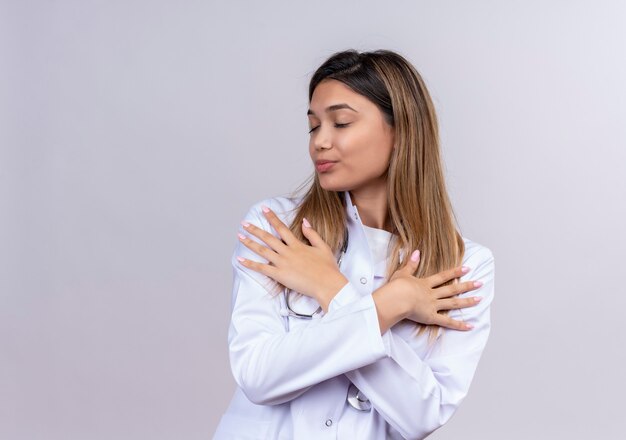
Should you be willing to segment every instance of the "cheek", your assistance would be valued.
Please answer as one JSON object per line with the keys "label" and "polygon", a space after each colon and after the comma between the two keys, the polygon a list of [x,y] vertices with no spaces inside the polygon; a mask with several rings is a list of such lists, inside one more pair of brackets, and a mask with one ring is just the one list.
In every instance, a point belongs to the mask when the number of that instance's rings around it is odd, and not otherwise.
{"label": "cheek", "polygon": [[367,133],[350,143],[348,147],[344,150],[344,154],[354,168],[371,173],[378,173],[383,171],[388,167],[391,151],[392,149],[388,139],[375,133]]}

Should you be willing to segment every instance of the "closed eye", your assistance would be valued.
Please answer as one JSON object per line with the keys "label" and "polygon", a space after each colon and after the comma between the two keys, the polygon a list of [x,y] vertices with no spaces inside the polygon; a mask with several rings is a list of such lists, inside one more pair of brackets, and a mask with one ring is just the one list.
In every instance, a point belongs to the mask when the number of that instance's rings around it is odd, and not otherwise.
{"label": "closed eye", "polygon": [[[344,128],[351,124],[349,123],[346,123],[342,124],[334,124],[335,128]],[[311,133],[316,130],[316,129],[320,127],[318,126],[311,128],[308,133],[310,134]]]}

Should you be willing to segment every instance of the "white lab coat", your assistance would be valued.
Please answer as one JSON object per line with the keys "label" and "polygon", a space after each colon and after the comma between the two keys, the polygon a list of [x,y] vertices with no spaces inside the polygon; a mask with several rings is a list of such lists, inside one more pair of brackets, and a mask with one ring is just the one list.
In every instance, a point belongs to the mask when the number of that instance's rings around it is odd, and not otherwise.
{"label": "white lab coat", "polygon": [[[490,307],[494,293],[494,257],[488,248],[463,237],[466,248],[463,263],[471,269],[461,280],[482,280],[484,286],[459,296],[482,296],[483,300],[475,306],[451,311],[449,316],[475,325],[470,331],[442,329],[436,343],[429,350],[426,332],[416,339],[414,323],[402,321],[381,335],[375,305],[371,294],[384,280],[384,264],[374,265],[359,215],[346,190],[344,194],[348,221],[349,244],[340,269],[349,281],[332,300],[327,313],[316,319],[308,320],[286,316],[284,294],[272,298],[264,287],[269,279],[265,276],[242,266],[236,259],[238,255],[257,261],[266,261],[239,242],[232,256],[233,272],[232,313],[228,336],[231,369],[237,385],[234,395],[215,432],[214,439],[350,439],[423,439],[449,420],[466,395],[490,331]],[[268,205],[286,224],[290,224],[300,199],[276,197],[255,203],[244,219],[278,236],[261,211],[261,205]],[[371,411],[358,411],[346,403],[346,396],[351,381],[372,403]],[[291,304],[295,310],[310,313],[319,306],[312,298],[303,297]],[[262,242],[239,227],[241,232]]]}

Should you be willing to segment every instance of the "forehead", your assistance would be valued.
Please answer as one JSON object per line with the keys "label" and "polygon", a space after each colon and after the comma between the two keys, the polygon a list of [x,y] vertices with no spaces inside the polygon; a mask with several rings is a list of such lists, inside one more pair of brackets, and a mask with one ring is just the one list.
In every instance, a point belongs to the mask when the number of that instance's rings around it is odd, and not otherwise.
{"label": "forehead", "polygon": [[[321,81],[316,87],[313,93],[309,108],[316,116],[323,114],[328,106],[344,103],[348,105],[358,112],[365,111],[374,105],[365,97],[355,92],[342,82],[333,79]],[[344,111],[353,112],[348,109]]]}

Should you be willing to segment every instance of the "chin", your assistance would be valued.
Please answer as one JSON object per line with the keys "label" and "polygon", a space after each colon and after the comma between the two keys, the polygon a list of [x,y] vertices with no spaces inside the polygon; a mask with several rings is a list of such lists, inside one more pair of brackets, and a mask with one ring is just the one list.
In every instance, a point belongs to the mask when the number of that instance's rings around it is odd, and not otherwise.
{"label": "chin", "polygon": [[321,188],[327,191],[333,191],[338,192],[350,190],[352,187],[344,182],[337,181],[334,179],[325,178],[328,176],[320,177],[322,176],[318,177]]}

